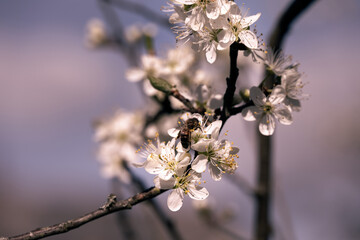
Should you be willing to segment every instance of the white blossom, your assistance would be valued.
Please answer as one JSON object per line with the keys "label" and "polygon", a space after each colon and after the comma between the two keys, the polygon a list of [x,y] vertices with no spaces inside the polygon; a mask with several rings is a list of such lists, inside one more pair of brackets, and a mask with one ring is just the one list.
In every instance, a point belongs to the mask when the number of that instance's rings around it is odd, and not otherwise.
{"label": "white blossom", "polygon": [[220,108],[223,104],[223,96],[220,94],[215,94],[212,92],[210,87],[204,84],[200,84],[196,89],[195,94],[195,103],[197,107],[203,108],[209,113],[213,112],[215,109]]}
{"label": "white blossom", "polygon": [[301,79],[301,75],[296,69],[292,68],[284,71],[281,77],[281,86],[285,89],[286,97],[284,100],[284,104],[289,107],[292,111],[300,111],[301,107],[300,99],[301,101],[305,96],[302,91],[304,85]]}
{"label": "white blossom", "polygon": [[150,76],[158,77],[161,73],[163,68],[163,64],[162,60],[157,57],[153,55],[143,55],[141,58],[141,67],[137,67],[127,70],[126,74],[126,78],[131,82],[137,82],[143,80],[145,80]]}
{"label": "white blossom", "polygon": [[101,20],[97,19],[93,19],[89,21],[86,27],[86,43],[89,47],[94,48],[98,47],[102,45],[108,40],[106,31],[105,26],[105,25]]}
{"label": "white blossom", "polygon": [[220,47],[226,48],[232,44],[233,42],[238,41],[242,43],[250,49],[258,49],[258,40],[256,34],[247,29],[260,18],[261,12],[251,16],[247,16],[241,12],[239,8],[236,3],[232,2],[231,7],[227,15],[219,18],[219,24],[224,26],[222,31],[219,34],[218,38]]}
{"label": "white blossom", "polygon": [[140,28],[139,24],[133,24],[125,29],[125,37],[128,42],[132,43],[136,42],[140,40],[143,34]]}
{"label": "white blossom", "polygon": [[167,75],[175,75],[182,74],[186,73],[190,69],[194,62],[195,58],[194,54],[193,53],[190,48],[185,45],[183,45],[174,49],[170,49],[167,54],[167,57],[164,62],[164,66],[163,73]]}
{"label": "white blossom", "polygon": [[175,141],[173,140],[166,144],[158,144],[158,148],[154,148],[153,152],[149,154],[145,163],[144,162],[144,167],[146,171],[152,174],[158,174],[159,178],[164,180],[168,180],[175,174],[179,171],[183,171],[183,169],[187,167],[190,162],[191,155],[187,153],[180,153],[176,154],[174,146]]}
{"label": "white blossom", "polygon": [[264,53],[266,54],[264,59],[263,60],[265,65],[267,69],[268,70],[272,72],[278,76],[281,76],[291,63],[292,59],[292,57],[291,56],[287,56],[281,51],[275,52],[271,49],[269,49]]}
{"label": "white blossom", "polygon": [[179,122],[178,120],[178,124],[181,126],[177,128],[172,128],[168,130],[168,134],[173,137],[176,138],[180,136],[180,132],[186,123],[187,120],[193,118],[197,119],[199,124],[197,129],[190,129],[190,139],[189,137],[190,144],[188,148],[187,149],[183,148],[181,141],[177,144],[176,149],[179,152],[188,152],[190,149],[192,145],[196,143],[202,139],[207,139],[211,137],[216,138],[217,138],[222,124],[222,121],[218,120],[208,124],[207,119],[204,120],[202,116],[201,115],[197,113],[193,114],[189,113],[186,113],[181,116]]}
{"label": "white blossom", "polygon": [[98,154],[98,158],[101,165],[101,173],[103,177],[110,178],[116,177],[125,182],[129,183],[129,174],[124,166],[129,163],[134,165],[139,164],[135,154],[136,150],[136,147],[142,143],[142,131],[144,120],[139,112],[131,113],[122,111],[118,111],[114,116],[99,123],[96,128],[95,136],[95,140],[100,143]]}
{"label": "white blossom", "polygon": [[200,173],[205,171],[208,164],[211,177],[216,181],[220,181],[222,173],[234,173],[238,166],[236,160],[235,162],[235,157],[237,157],[238,148],[232,146],[230,142],[226,140],[206,139],[202,139],[197,143],[193,145],[192,144],[192,148],[197,151],[199,155],[193,161],[191,166],[193,170]]}
{"label": "white blossom", "polygon": [[174,189],[170,193],[167,200],[167,205],[171,211],[178,211],[182,207],[183,203],[184,195],[189,195],[189,197],[195,200],[203,200],[207,198],[209,194],[206,188],[199,186],[201,179],[201,174],[191,170],[189,171],[179,172],[178,175],[174,175],[173,177],[168,180],[164,180],[159,177],[154,177],[154,183],[157,188],[164,189]]}
{"label": "white blossom", "polygon": [[245,120],[250,121],[259,120],[259,130],[263,135],[268,136],[273,134],[275,129],[275,119],[278,119],[279,122],[286,125],[290,125],[293,121],[291,111],[283,104],[286,94],[284,88],[280,86],[276,86],[268,97],[257,87],[252,87],[250,90],[250,97],[255,105],[246,108],[241,112]]}
{"label": "white blossom", "polygon": [[98,153],[98,157],[100,164],[101,162],[100,171],[102,177],[111,179],[112,178],[117,178],[121,181],[125,183],[130,183],[130,175],[128,171],[124,165],[127,158],[128,160],[130,156],[135,160],[135,152],[132,146],[127,144],[121,145],[117,144],[114,140],[109,142],[106,142],[100,145]]}

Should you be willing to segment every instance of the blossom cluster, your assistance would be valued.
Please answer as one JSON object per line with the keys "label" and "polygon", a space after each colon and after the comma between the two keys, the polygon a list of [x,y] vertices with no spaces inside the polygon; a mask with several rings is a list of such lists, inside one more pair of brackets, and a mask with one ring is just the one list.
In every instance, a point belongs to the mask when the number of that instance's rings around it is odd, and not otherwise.
{"label": "blossom cluster", "polygon": [[202,50],[206,52],[206,58],[209,63],[215,62],[217,55],[216,51],[226,49],[234,42],[238,42],[243,44],[250,49],[258,49],[258,38],[254,32],[250,30],[250,26],[258,20],[261,14],[259,13],[247,17],[247,11],[242,11],[234,1],[224,0],[170,0],[169,7],[164,10],[170,12],[170,22],[175,25],[174,30],[178,35],[178,39],[187,41],[190,40]]}
{"label": "blossom cluster", "polygon": [[184,113],[180,118],[180,128],[173,128],[168,131],[173,138],[166,143],[161,141],[157,138],[153,141],[149,141],[138,151],[147,159],[142,165],[148,173],[157,175],[154,179],[155,186],[161,189],[173,189],[168,197],[167,204],[170,210],[175,211],[179,210],[183,203],[184,195],[188,194],[190,198],[197,200],[202,200],[208,197],[209,194],[206,188],[200,186],[201,182],[201,175],[208,167],[210,175],[215,181],[219,181],[224,173],[234,173],[238,166],[235,160],[238,156],[237,153],[239,149],[235,147],[227,140],[223,139],[219,139],[219,134],[222,124],[220,120],[209,123],[199,114]]}
{"label": "blossom cluster", "polygon": [[[143,82],[143,90],[146,95],[160,99],[164,97],[164,94],[153,87],[149,81],[149,77],[163,78],[177,89],[188,99],[193,102],[193,104],[205,109],[206,111],[210,112],[214,109],[220,107],[222,104],[221,95],[213,93],[210,86],[213,81],[213,77],[205,71],[200,68],[195,68],[197,61],[195,54],[186,44],[173,49],[168,50],[166,58],[162,58],[152,54],[146,54],[141,56],[140,67],[133,67],[127,70],[126,77],[130,82]],[[181,108],[182,104],[175,99],[169,98],[174,108]]]}
{"label": "blossom cluster", "polygon": [[[156,175],[153,182],[157,188],[172,190],[167,199],[167,204],[170,210],[177,211],[182,207],[185,194],[196,200],[205,200],[210,192],[200,184],[205,182],[202,175],[208,169],[209,174],[213,180],[220,181],[224,173],[233,174],[238,166],[236,160],[239,149],[233,146],[232,142],[219,137],[223,122],[215,119],[224,119],[225,106],[229,109],[230,116],[240,113],[246,121],[258,121],[259,132],[267,137],[274,134],[276,121],[286,125],[293,124],[293,112],[300,111],[302,101],[306,96],[302,91],[303,86],[302,75],[298,70],[299,64],[293,63],[291,58],[280,52],[275,53],[270,49],[259,51],[259,41],[256,30],[250,30],[250,26],[258,20],[261,14],[249,15],[232,0],[170,0],[168,7],[164,10],[170,12],[170,22],[175,25],[172,29],[178,34],[177,39],[185,42],[168,51],[165,57],[157,56],[152,45],[155,32],[153,27],[145,27],[133,26],[126,30],[124,41],[135,45],[149,40],[152,44],[145,44],[145,52],[125,74],[128,81],[142,84],[142,92],[154,101],[149,101],[145,111],[132,113],[120,111],[110,118],[100,122],[97,126],[95,140],[100,143],[99,154],[102,175],[107,178],[118,178],[121,182],[130,183],[130,176],[128,165],[144,168],[146,172]],[[230,81],[219,81],[213,71],[206,71],[198,55],[189,46],[205,53],[208,67],[222,56],[218,51],[228,49],[233,42],[241,44],[252,54],[253,60],[265,66],[266,72],[264,80],[258,85],[233,94],[233,101],[227,107],[222,104],[225,95],[215,94],[212,87],[219,86],[219,82],[227,83]],[[109,46],[116,43],[106,31],[104,24],[98,21],[92,21],[88,26],[88,41],[92,47]],[[173,128],[175,120],[183,110],[195,112],[183,114],[178,121],[178,128]],[[225,61],[219,61],[211,66],[223,78],[219,65]],[[143,144],[145,138],[156,138]],[[138,162],[139,155],[147,160]],[[140,51],[132,57],[140,56]],[[182,97],[175,97],[175,92]]]}
{"label": "blossom cluster", "polygon": [[270,94],[266,96],[260,88],[256,87],[252,87],[250,90],[250,99],[253,101],[254,105],[246,108],[241,112],[245,120],[250,121],[259,120],[259,130],[263,135],[268,136],[274,134],[276,118],[281,124],[289,125],[293,122],[292,113],[294,111],[300,111],[301,105],[300,101],[306,96],[302,91],[304,85],[301,78],[302,74],[298,72],[298,64],[293,64],[290,57],[284,55],[280,52],[275,54],[270,50],[266,53],[266,57],[263,60],[269,74],[274,76],[279,82],[273,89],[269,90]]}
{"label": "blossom cluster", "polygon": [[115,115],[108,119],[105,119],[96,125],[95,140],[100,143],[98,154],[98,158],[101,165],[101,175],[106,178],[117,178],[123,182],[130,183],[130,176],[124,164],[128,163],[132,164],[136,164],[136,146],[139,146],[143,141],[142,132],[144,124],[144,120],[143,115],[138,112],[133,112],[117,111]]}

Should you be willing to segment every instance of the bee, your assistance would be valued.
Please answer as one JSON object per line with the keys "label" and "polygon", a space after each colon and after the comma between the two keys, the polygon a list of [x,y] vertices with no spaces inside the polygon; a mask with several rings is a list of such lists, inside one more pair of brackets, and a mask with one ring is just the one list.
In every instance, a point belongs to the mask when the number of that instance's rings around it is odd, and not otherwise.
{"label": "bee", "polygon": [[181,129],[179,133],[178,138],[180,138],[180,140],[182,147],[186,149],[189,147],[191,140],[191,132],[192,132],[197,129],[200,128],[200,123],[198,119],[196,118],[191,118],[187,120],[186,120]]}

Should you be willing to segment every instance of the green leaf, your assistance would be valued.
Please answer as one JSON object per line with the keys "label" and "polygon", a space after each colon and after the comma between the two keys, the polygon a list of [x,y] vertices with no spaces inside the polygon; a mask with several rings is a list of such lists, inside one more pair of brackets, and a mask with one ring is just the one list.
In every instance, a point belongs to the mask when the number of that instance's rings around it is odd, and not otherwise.
{"label": "green leaf", "polygon": [[160,78],[157,78],[152,76],[148,76],[148,80],[149,79],[152,86],[156,89],[167,94],[170,94],[173,88],[173,86],[164,79]]}

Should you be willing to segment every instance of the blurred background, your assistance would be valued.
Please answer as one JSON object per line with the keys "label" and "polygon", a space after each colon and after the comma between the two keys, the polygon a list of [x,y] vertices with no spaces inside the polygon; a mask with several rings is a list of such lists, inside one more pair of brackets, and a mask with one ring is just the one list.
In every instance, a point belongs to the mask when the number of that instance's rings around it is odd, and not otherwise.
{"label": "blurred background", "polygon": [[[110,115],[118,108],[130,110],[140,108],[144,103],[137,87],[125,80],[124,73],[128,65],[119,53],[109,50],[92,50],[86,47],[84,41],[86,23],[92,18],[103,18],[96,1],[75,0],[49,1],[1,0],[0,5],[0,236],[16,235],[41,226],[50,225],[80,216],[101,206],[112,189],[110,181],[100,177],[92,124],[95,120]],[[275,227],[286,234],[292,228],[297,239],[360,240],[360,112],[360,86],[359,75],[360,49],[358,45],[360,16],[360,2],[355,0],[319,0],[299,18],[285,41],[284,50],[300,63],[300,71],[305,73],[303,81],[307,83],[303,91],[311,95],[304,103],[302,111],[294,115],[295,121],[291,126],[278,126],[275,137],[274,163],[275,181],[274,213]],[[251,199],[225,180],[206,184],[211,196],[210,200],[224,220],[226,228],[238,233],[251,234],[253,207]],[[238,173],[253,183],[256,157],[254,142],[255,125],[245,122],[239,117],[233,117],[224,128],[231,130],[229,136],[240,149],[240,155]],[[173,213],[166,208],[166,194],[158,198],[165,211],[177,223],[186,240],[201,236],[210,239],[231,239],[229,235],[213,229],[209,230],[194,212],[190,199],[186,199],[181,212]],[[91,223],[63,235],[55,236],[49,239],[118,239],[122,237],[114,214]],[[258,32],[262,32],[266,40],[278,16],[291,1],[285,0],[264,1],[254,0],[245,2],[251,13],[261,12],[262,16],[257,23]],[[168,239],[166,233],[144,203],[127,212],[129,219],[137,221],[136,228],[140,239]],[[174,36],[168,30],[159,28],[157,49],[161,52],[175,45]],[[124,25],[149,22],[139,16],[119,10],[118,14]],[[159,9],[167,2],[158,0],[148,1],[135,0],[162,14]],[[139,168],[138,172],[152,186],[152,177]]]}

